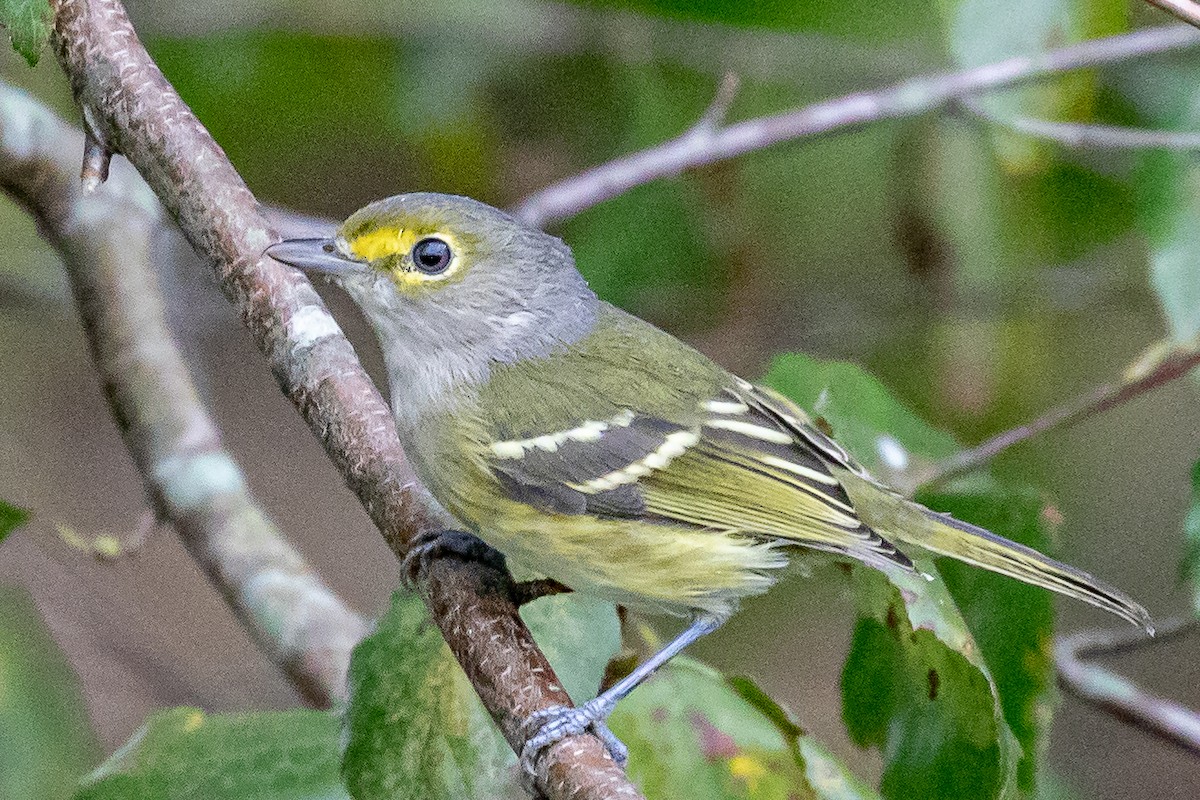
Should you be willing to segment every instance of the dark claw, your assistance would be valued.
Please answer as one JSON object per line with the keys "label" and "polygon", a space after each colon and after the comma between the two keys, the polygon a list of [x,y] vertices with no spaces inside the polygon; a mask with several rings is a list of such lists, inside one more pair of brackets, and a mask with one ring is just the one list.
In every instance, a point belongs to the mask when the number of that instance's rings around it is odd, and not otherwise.
{"label": "dark claw", "polygon": [[443,530],[423,533],[418,537],[401,563],[401,578],[409,588],[415,586],[419,577],[427,568],[433,559],[448,557],[454,557],[464,561],[472,561],[479,562],[499,571],[506,571],[506,564],[504,555],[475,536],[465,532],[453,530]]}
{"label": "dark claw", "polygon": [[519,607],[543,597],[572,592],[571,588],[555,580],[547,578],[538,578],[517,583],[512,587],[513,602]]}

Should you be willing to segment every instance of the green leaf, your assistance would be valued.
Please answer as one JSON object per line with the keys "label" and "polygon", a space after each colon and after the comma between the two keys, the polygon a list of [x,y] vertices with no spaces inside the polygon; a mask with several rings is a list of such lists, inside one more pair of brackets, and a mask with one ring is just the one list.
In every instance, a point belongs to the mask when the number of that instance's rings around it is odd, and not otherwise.
{"label": "green leaf", "polygon": [[[1002,715],[995,687],[977,646],[942,581],[889,569],[888,575],[857,565],[852,572],[860,617],[843,672],[843,713],[851,738],[862,746],[877,746],[887,755],[881,790],[887,798],[999,798],[1016,772],[1019,748]],[[913,563],[926,575],[937,574],[929,560],[916,558]]]}
{"label": "green leaf", "polygon": [[380,620],[374,633],[358,645],[353,655],[350,672],[351,701],[346,713],[347,736],[342,768],[347,786],[356,800],[413,798],[419,800],[490,798],[519,795],[515,757],[483,707],[418,597],[406,592],[396,592],[390,611]]}
{"label": "green leaf", "polygon": [[1151,281],[1169,326],[1171,339],[1176,342],[1191,342],[1200,332],[1200,234],[1195,223],[1200,216],[1200,168],[1191,157],[1176,153],[1152,153],[1144,155],[1140,174],[1142,225],[1151,240]]}
{"label": "green leaf", "polygon": [[336,714],[311,710],[211,715],[195,708],[176,708],[154,714],[122,748],[88,777],[75,796],[76,800],[183,800],[190,797],[211,800],[319,800],[350,800],[339,778],[337,757],[340,726]]}
{"label": "green leaf", "polygon": [[49,0],[0,0],[0,24],[7,29],[14,48],[19,54],[23,56],[31,67],[37,64],[41,51],[45,46],[49,39],[53,14]]}
{"label": "green leaf", "polygon": [[[857,565],[852,571],[860,617],[843,674],[843,714],[852,737],[859,745],[880,747],[886,759],[882,788],[885,797],[999,797],[1012,785],[1031,791],[1053,700],[1048,644],[1053,633],[1050,593],[943,559],[944,578],[929,559],[915,558],[920,575],[889,568],[886,574]],[[894,400],[878,382],[853,365],[821,362],[789,354],[775,360],[766,381],[824,418],[842,443],[877,473],[904,478],[904,471],[951,454],[957,446],[951,437],[929,426]],[[1033,492],[1002,487],[989,479],[976,479],[957,491],[921,495],[919,501],[1040,549],[1047,544],[1042,500]]]}
{"label": "green leaf", "polygon": [[[899,610],[889,617],[893,626],[867,616],[858,621],[843,676],[844,715],[851,738],[861,746],[876,746],[888,754],[880,790],[887,797],[955,798],[999,797],[1005,782],[1005,757],[1001,751],[1002,733],[998,728],[986,676],[961,654],[944,646],[930,631],[913,629]],[[901,727],[906,733],[898,736],[891,731]],[[889,608],[899,609],[898,595]]]}
{"label": "green leaf", "polygon": [[[1049,725],[1058,698],[1054,683],[1052,644],[1054,622],[1053,595],[1048,591],[950,559],[938,559],[939,570],[974,636],[999,692],[1005,719],[1021,746],[1022,754],[1018,769],[1018,785],[1024,792],[1034,791],[1039,765],[1048,743]],[[916,500],[985,528],[1001,536],[1045,552],[1051,544],[1045,501],[1036,491],[990,484],[976,492],[920,492]]]}
{"label": "green leaf", "polygon": [[65,657],[49,635],[29,594],[23,588],[0,586],[0,796],[8,800],[56,800],[70,796],[80,776],[93,765],[99,754],[90,729],[81,688]]}
{"label": "green leaf", "polygon": [[543,597],[521,608],[521,616],[530,628],[542,651],[550,662],[560,682],[577,705],[592,698],[598,693],[608,663],[621,648],[620,625],[614,606],[607,601],[577,593]]}
{"label": "green leaf", "polygon": [[[496,728],[417,596],[398,591],[389,612],[379,621],[375,633],[356,648],[350,670],[351,701],[346,715],[347,741],[343,759],[343,775],[356,800],[411,798],[422,800],[488,798],[521,796],[515,756]],[[619,646],[619,626],[613,605],[585,596],[567,595],[538,599],[522,612],[564,686],[577,704],[595,695],[606,665]]]}
{"label": "green leaf", "polygon": [[629,774],[650,800],[685,797],[709,800],[810,800],[869,800],[879,796],[851,774],[835,759],[801,732],[785,711],[768,699],[763,691],[744,678],[731,683],[711,669],[685,657],[678,657],[619,705],[610,720],[610,727],[630,748]]}
{"label": "green leaf", "polygon": [[12,532],[26,523],[30,515],[27,510],[11,505],[0,499],[0,543]]}

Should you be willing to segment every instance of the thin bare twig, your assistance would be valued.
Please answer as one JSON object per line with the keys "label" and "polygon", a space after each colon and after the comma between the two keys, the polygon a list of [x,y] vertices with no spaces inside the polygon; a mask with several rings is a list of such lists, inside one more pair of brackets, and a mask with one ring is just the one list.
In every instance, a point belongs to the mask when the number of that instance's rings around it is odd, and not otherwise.
{"label": "thin bare twig", "polygon": [[[405,462],[389,409],[360,365],[348,341],[308,281],[299,273],[263,256],[263,249],[279,239],[248,189],[221,150],[145,52],[118,0],[56,0],[53,45],[77,100],[108,147],[134,164],[196,249],[212,265],[223,288],[274,371],[282,390],[295,404],[395,551],[402,555],[421,531],[434,522],[422,491]],[[522,722],[536,710],[571,702],[511,603],[498,602],[499,593],[482,591],[496,581],[484,566],[432,558],[419,578],[426,603],[494,719],[516,750],[525,737]],[[548,750],[541,761],[540,789],[552,798],[634,798],[640,795],[594,736],[569,736]]]}
{"label": "thin bare twig", "polygon": [[1070,148],[1113,149],[1158,149],[1191,151],[1200,149],[1200,132],[1151,130],[1102,124],[1052,121],[1018,116],[1009,116],[995,112],[971,98],[964,98],[958,103],[971,114],[990,123],[1033,137],[1049,140]]}
{"label": "thin bare twig", "polygon": [[1147,0],[1148,3],[1195,27],[1200,27],[1200,5],[1192,0]]}
{"label": "thin bare twig", "polygon": [[167,327],[151,259],[151,240],[168,223],[153,193],[127,165],[104,186],[82,187],[72,161],[86,140],[30,97],[0,82],[0,188],[31,211],[44,235],[63,257],[105,392],[155,508],[141,527],[166,519],[176,528],[187,548],[272,661],[284,669],[309,701],[322,708],[346,699],[346,678],[351,650],[368,628],[315,574],[254,501],[231,454],[223,447],[217,428],[204,409]]}
{"label": "thin bare twig", "polygon": [[861,92],[777,114],[721,127],[692,128],[680,136],[649,149],[624,156],[551,185],[525,199],[513,209],[514,216],[539,227],[566,219],[632,188],[691,169],[777,144],[811,137],[872,122],[924,113],[966,96],[1076,69],[1105,65],[1200,44],[1200,33],[1186,26],[1169,26],[1093,40],[1041,54],[1011,58],[1000,62],[958,72],[918,77],[878,90]]}
{"label": "thin bare twig", "polygon": [[1170,640],[1196,629],[1197,621],[1189,619],[1176,619],[1161,626],[1153,639],[1141,632],[1128,629],[1086,631],[1057,639],[1055,647],[1055,661],[1059,683],[1067,691],[1132,725],[1175,744],[1195,754],[1200,754],[1200,714],[1178,703],[1149,693],[1130,680],[1112,670],[1093,663],[1087,663],[1086,659],[1101,655],[1113,654]]}
{"label": "thin bare twig", "polygon": [[983,465],[1005,450],[1034,436],[1055,428],[1066,426],[1096,415],[1127,402],[1151,390],[1185,375],[1200,364],[1200,348],[1193,345],[1174,345],[1161,348],[1161,353],[1148,364],[1137,364],[1128,371],[1122,381],[1100,386],[1073,400],[1050,410],[1035,420],[1003,432],[975,447],[963,450],[938,465],[934,473],[926,478],[925,484],[939,483]]}

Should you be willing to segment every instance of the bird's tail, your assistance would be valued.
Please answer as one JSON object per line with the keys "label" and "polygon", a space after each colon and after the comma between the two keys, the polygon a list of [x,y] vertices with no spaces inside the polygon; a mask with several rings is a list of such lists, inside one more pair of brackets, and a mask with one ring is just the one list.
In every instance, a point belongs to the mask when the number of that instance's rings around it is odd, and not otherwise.
{"label": "bird's tail", "polygon": [[1128,595],[1081,570],[1050,558],[1031,548],[1005,539],[979,527],[930,510],[891,492],[858,475],[838,475],[864,521],[901,545],[909,544],[1075,598],[1110,612],[1154,634],[1154,628],[1149,613]]}

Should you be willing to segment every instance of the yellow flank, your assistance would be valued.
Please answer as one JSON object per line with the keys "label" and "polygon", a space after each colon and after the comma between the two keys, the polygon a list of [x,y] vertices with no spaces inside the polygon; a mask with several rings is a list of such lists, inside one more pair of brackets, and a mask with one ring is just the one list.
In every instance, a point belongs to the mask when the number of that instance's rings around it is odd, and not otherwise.
{"label": "yellow flank", "polygon": [[543,513],[520,503],[487,496],[470,501],[460,496],[449,498],[451,509],[461,519],[478,520],[478,536],[507,555],[516,567],[541,575],[551,576],[576,590],[585,591],[624,605],[682,615],[699,608],[719,615],[730,613],[739,598],[765,591],[775,581],[770,573],[786,565],[785,554],[772,544],[727,530],[693,528],[666,524],[650,525],[636,521]]}
{"label": "yellow flank", "polygon": [[411,232],[398,227],[381,227],[361,235],[348,242],[349,248],[355,256],[368,261],[372,261],[408,251],[414,243]]}

